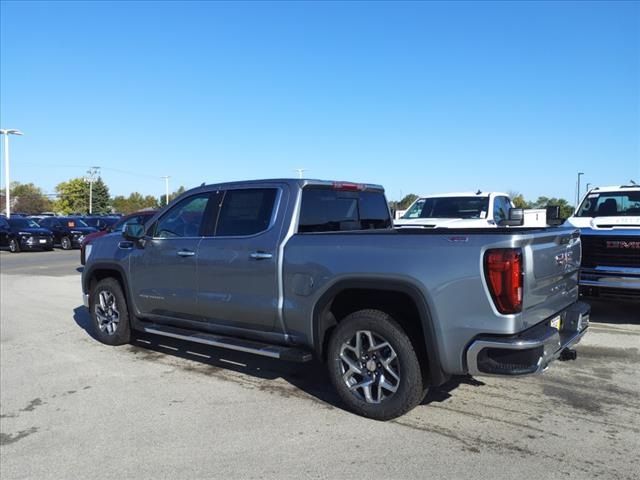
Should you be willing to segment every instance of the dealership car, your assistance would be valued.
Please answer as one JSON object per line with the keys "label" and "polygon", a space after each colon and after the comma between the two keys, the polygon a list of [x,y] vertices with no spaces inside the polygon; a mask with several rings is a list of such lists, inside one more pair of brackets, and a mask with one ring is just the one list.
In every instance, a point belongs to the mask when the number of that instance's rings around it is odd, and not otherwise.
{"label": "dealership car", "polygon": [[618,186],[596,187],[587,192],[575,214],[566,221],[567,226],[581,228],[582,250],[582,260],[579,281],[581,294],[587,296],[613,297],[639,300],[640,296],[640,185],[622,185]]}
{"label": "dealership car", "polygon": [[85,238],[81,243],[80,250],[80,260],[82,265],[86,263],[86,258],[90,255],[91,249],[91,243],[98,238],[110,233],[123,230],[126,225],[131,224],[143,224],[152,217],[157,212],[154,210],[149,210],[132,213],[123,217],[116,219],[117,221],[105,229],[100,231],[89,234]]}
{"label": "dealership car", "polygon": [[22,217],[11,217],[8,219],[4,216],[0,218],[0,246],[8,246],[11,252],[17,253],[23,250],[32,250],[36,249],[53,250],[53,235],[51,231],[38,225],[35,221]]}
{"label": "dealership car", "polygon": [[39,220],[39,226],[52,230],[54,237],[54,243],[61,246],[62,249],[68,250],[74,248],[79,248],[86,235],[96,232],[98,230],[89,226],[81,218],[75,217],[47,217]]}

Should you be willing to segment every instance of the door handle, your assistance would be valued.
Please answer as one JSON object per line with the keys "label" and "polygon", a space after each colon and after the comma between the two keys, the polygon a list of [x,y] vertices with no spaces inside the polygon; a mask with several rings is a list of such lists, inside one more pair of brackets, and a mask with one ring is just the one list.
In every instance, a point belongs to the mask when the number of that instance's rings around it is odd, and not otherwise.
{"label": "door handle", "polygon": [[250,258],[257,260],[271,259],[274,256],[270,253],[258,251],[250,253]]}
{"label": "door handle", "polygon": [[181,250],[177,252],[177,256],[178,255],[182,257],[190,257],[195,255],[195,253],[194,251],[186,250]]}

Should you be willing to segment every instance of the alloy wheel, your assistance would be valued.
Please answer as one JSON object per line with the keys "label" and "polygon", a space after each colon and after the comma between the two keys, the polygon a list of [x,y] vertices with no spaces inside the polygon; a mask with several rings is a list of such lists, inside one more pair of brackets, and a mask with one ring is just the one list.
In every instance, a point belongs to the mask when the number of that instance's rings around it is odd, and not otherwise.
{"label": "alloy wheel", "polygon": [[100,331],[109,335],[114,335],[117,329],[120,318],[120,314],[117,305],[115,296],[112,292],[105,290],[101,290],[98,294],[97,301],[95,305],[95,312],[98,325]]}
{"label": "alloy wheel", "polygon": [[342,378],[346,385],[353,395],[367,403],[377,404],[390,397],[397,391],[400,384],[400,367],[397,354],[389,342],[378,334],[368,330],[359,330],[347,341],[340,346],[340,361]]}

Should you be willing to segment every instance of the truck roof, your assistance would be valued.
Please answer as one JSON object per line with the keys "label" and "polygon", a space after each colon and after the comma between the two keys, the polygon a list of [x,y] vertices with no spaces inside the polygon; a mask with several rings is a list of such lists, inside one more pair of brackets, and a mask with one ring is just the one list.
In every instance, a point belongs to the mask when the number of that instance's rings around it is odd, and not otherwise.
{"label": "truck roof", "polygon": [[300,188],[311,185],[334,187],[338,188],[343,187],[356,186],[363,190],[374,190],[384,192],[383,186],[378,184],[373,184],[344,181],[336,181],[316,179],[282,178],[275,178],[271,179],[261,179],[208,184],[203,184],[202,187],[219,187],[223,188],[257,185],[268,183],[285,183]]}
{"label": "truck roof", "polygon": [[428,198],[451,197],[489,197],[490,195],[499,196],[504,196],[509,197],[508,193],[498,192],[468,192],[452,192],[437,194],[422,195],[418,198]]}
{"label": "truck roof", "polygon": [[590,189],[589,192],[602,192],[606,193],[610,192],[627,191],[640,191],[640,185],[634,185],[633,184],[629,185],[605,186],[595,187]]}

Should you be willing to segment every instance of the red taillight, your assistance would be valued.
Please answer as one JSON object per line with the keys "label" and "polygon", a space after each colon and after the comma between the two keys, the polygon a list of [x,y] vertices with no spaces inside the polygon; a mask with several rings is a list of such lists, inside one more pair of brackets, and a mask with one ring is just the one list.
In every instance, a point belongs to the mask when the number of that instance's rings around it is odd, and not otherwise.
{"label": "red taillight", "polygon": [[520,249],[492,249],[485,252],[484,261],[485,275],[492,298],[496,307],[500,313],[505,314],[519,313],[522,308],[523,279],[522,273],[522,253]]}
{"label": "red taillight", "polygon": [[365,190],[365,185],[361,184],[354,183],[348,182],[333,182],[333,189],[337,190],[350,191],[361,191]]}

